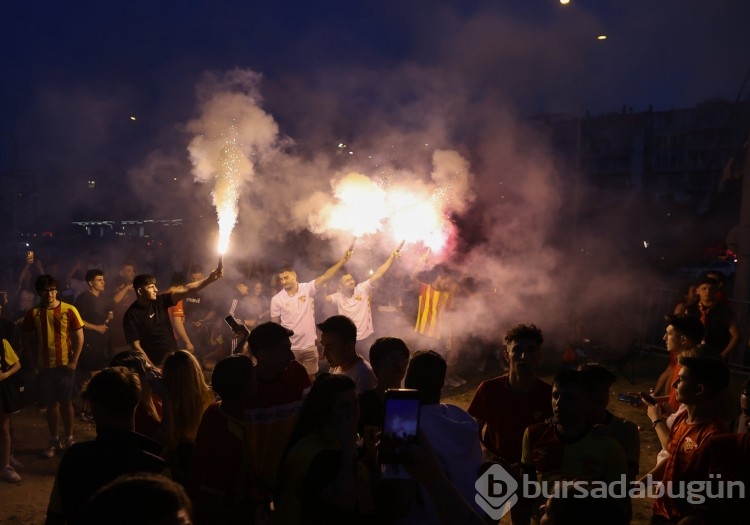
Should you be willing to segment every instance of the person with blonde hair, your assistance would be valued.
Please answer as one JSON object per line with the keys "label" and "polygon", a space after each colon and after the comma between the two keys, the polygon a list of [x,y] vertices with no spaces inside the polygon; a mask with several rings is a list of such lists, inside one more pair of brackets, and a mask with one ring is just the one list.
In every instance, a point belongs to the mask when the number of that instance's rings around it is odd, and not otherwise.
{"label": "person with blonde hair", "polygon": [[184,350],[178,350],[164,359],[162,370],[162,379],[166,388],[166,396],[164,409],[170,411],[170,428],[166,429],[164,456],[170,466],[173,479],[182,483],[187,483],[189,466],[198,428],[205,409],[214,402],[215,396],[204,375],[199,362],[193,354]]}

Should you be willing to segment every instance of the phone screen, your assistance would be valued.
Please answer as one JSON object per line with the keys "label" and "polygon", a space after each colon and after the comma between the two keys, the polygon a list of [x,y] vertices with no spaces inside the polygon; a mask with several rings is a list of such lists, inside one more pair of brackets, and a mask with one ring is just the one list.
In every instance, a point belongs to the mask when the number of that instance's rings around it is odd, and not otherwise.
{"label": "phone screen", "polygon": [[406,460],[404,453],[405,444],[416,443],[419,425],[420,403],[418,391],[401,389],[399,390],[386,390],[384,423],[381,435],[379,454],[380,464],[403,464]]}

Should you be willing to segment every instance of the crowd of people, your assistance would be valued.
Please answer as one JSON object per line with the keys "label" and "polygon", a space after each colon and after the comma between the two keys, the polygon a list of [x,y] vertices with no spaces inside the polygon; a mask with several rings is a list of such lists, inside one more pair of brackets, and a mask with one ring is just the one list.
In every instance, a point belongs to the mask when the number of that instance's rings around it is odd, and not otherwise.
{"label": "crowd of people", "polygon": [[[160,293],[155,275],[136,272],[136,263],[122,262],[110,288],[103,268],[79,268],[86,286],[69,302],[62,300],[71,283],[62,284],[37,261],[28,263],[19,280],[31,282],[37,300],[2,320],[3,355],[0,382],[20,373],[29,379],[31,401],[46,409],[49,442],[40,457],[62,455],[47,509],[47,523],[433,523],[491,523],[499,518],[487,510],[501,494],[481,494],[479,478],[490,479],[500,471],[521,486],[555,487],[530,495],[520,488],[508,499],[512,524],[630,523],[632,496],[592,496],[595,483],[669,487],[652,498],[654,523],[723,523],[750,510],[741,497],[711,498],[728,482],[750,483],[748,427],[750,385],[745,383],[740,399],[732,394],[727,359],[736,346],[739,335],[733,316],[717,294],[719,283],[709,276],[696,285],[698,299],[666,319],[664,340],[670,355],[669,365],[642,403],[663,446],[649,472],[641,472],[641,432],[633,422],[616,416],[607,408],[616,375],[602,364],[588,363],[560,370],[549,383],[539,377],[544,337],[541,329],[531,323],[510,326],[495,347],[500,348],[498,376],[480,383],[467,410],[440,401],[444,388],[463,384],[455,369],[459,346],[450,337],[451,302],[460,293],[457,276],[442,266],[409,272],[414,296],[414,325],[396,328],[374,314],[372,297],[400,255],[397,248],[368,279],[358,283],[345,267],[354,255],[350,249],[312,281],[299,282],[294,267],[282,264],[276,272],[225,278],[222,261],[207,275],[196,265],[172,277],[169,288]],[[388,389],[414,389],[420,401],[418,437],[402,446],[403,465],[383,464],[378,454]],[[12,453],[12,408],[0,403],[0,479],[13,484],[21,481],[21,465]],[[75,443],[76,416],[96,424],[96,440]],[[706,482],[688,492],[668,488],[698,481]],[[267,298],[266,287],[279,290]],[[559,490],[570,483],[571,493]]]}

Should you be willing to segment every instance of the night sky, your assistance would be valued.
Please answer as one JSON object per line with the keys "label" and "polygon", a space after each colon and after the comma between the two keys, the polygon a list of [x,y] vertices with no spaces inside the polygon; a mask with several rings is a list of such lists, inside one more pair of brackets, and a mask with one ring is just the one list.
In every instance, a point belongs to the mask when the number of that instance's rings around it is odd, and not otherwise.
{"label": "night sky", "polygon": [[[539,113],[619,112],[624,104],[638,111],[688,107],[715,96],[734,101],[750,64],[750,2],[740,0],[712,2],[692,0],[573,1],[566,7],[553,0],[447,0],[282,2],[278,1],[87,2],[7,1],[0,8],[2,53],[0,170],[29,169],[46,178],[77,177],[74,186],[89,178],[125,184],[127,173],[157,151],[179,162],[188,162],[185,148],[190,139],[184,126],[197,115],[197,89],[207,72],[219,76],[235,67],[259,73],[263,108],[274,118],[283,134],[310,157],[341,142],[358,141],[376,156],[387,140],[372,140],[394,131],[438,132],[436,141],[458,147],[477,142],[489,121],[508,114],[520,120]],[[439,113],[439,126],[426,119]],[[607,41],[596,41],[598,34],[608,34]]]}
{"label": "night sky", "polygon": [[[504,294],[498,326],[544,318],[547,325],[570,310],[567,282],[577,282],[578,308],[601,315],[602,305],[612,306],[615,320],[621,312],[611,297],[629,294],[643,277],[644,240],[636,220],[643,214],[634,199],[599,206],[612,214],[594,220],[587,231],[572,226],[576,197],[587,189],[530,123],[537,114],[600,114],[691,107],[713,97],[735,101],[750,65],[750,3],[746,0],[574,0],[566,7],[553,0],[245,1],[58,2],[9,0],[1,3],[0,172],[17,174],[15,184],[23,185],[35,175],[39,184],[38,229],[56,230],[73,219],[195,218],[203,230],[180,230],[170,255],[183,260],[191,250],[211,255],[207,231],[217,229],[210,193],[215,190],[212,171],[197,168],[212,153],[203,147],[227,138],[229,122],[237,122],[237,137],[243,148],[238,221],[229,250],[234,260],[261,255],[271,260],[295,260],[302,275],[313,276],[350,243],[351,233],[332,238],[319,214],[331,203],[335,183],[354,171],[385,185],[401,184],[429,196],[439,195],[444,216],[461,219],[464,245],[443,254]],[[402,238],[358,242],[354,271],[361,275],[385,258]],[[565,276],[581,271],[582,267],[598,269],[582,283]],[[401,265],[410,268],[420,254],[407,246]],[[667,208],[657,223],[675,231]],[[727,232],[715,231],[717,241]]]}

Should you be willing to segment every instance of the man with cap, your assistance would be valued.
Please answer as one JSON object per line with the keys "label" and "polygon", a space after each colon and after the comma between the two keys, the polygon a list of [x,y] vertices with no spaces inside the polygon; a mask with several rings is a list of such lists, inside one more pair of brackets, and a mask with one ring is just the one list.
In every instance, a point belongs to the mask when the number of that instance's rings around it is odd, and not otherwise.
{"label": "man with cap", "polygon": [[255,369],[257,388],[255,399],[244,412],[244,417],[250,460],[252,466],[258,504],[266,509],[270,506],[277,474],[284,451],[297,421],[303,400],[310,388],[311,384],[304,366],[295,360],[291,347],[291,337],[293,332],[276,323],[266,322],[255,327],[248,337],[248,346],[256,362]]}
{"label": "man with cap", "polygon": [[720,354],[726,362],[738,346],[742,338],[734,313],[725,301],[720,301],[717,297],[719,284],[715,279],[706,276],[701,278],[696,291],[699,297],[698,301],[686,309],[687,314],[700,319],[705,328],[705,335],[702,343],[707,344]]}

